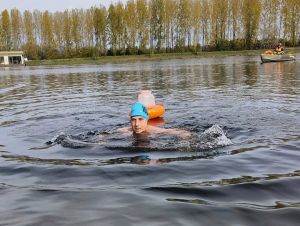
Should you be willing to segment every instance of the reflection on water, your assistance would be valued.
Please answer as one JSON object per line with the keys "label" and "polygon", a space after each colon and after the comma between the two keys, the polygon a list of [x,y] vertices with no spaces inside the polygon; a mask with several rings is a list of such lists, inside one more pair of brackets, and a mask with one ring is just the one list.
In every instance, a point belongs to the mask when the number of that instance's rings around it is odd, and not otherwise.
{"label": "reflection on water", "polygon": [[[28,76],[14,75],[0,75],[1,93],[4,99],[10,97],[22,99],[27,96],[42,94],[48,94],[55,95],[57,91],[63,91],[63,93],[80,94],[87,92],[95,92],[99,91],[99,95],[105,90],[113,93],[123,87],[128,83],[137,88],[133,90],[129,89],[130,95],[135,94],[137,89],[146,85],[155,90],[159,90],[161,96],[161,92],[169,92],[174,89],[188,92],[193,90],[200,85],[207,86],[214,88],[236,84],[244,81],[246,85],[253,85],[257,83],[259,74],[267,77],[263,78],[273,82],[274,76],[279,83],[292,82],[291,79],[281,79],[296,75],[296,62],[286,62],[272,63],[259,65],[254,62],[249,62],[251,63],[238,65],[237,64],[229,65],[222,64],[204,65],[183,65],[179,68],[162,68],[151,71],[121,71],[116,74],[111,72],[99,71],[96,67],[93,72],[88,74],[74,73],[67,73],[62,69],[62,74],[51,74],[51,68],[44,73],[50,73],[43,76],[32,74]],[[298,86],[294,82],[289,86]],[[263,69],[259,73],[258,69]]]}
{"label": "reflection on water", "polygon": [[83,165],[88,165],[88,163],[86,163],[76,160],[72,160],[54,159],[48,159],[34,158],[29,156],[25,156],[13,155],[5,154],[1,156],[1,157],[10,161],[15,161],[24,162],[32,164],[44,164],[63,165],[80,165],[85,166]]}
{"label": "reflection on water", "polygon": [[255,85],[257,81],[258,74],[257,73],[257,65],[253,63],[251,64],[246,64],[245,67],[244,71],[245,75],[245,84],[251,86]]}
{"label": "reflection on water", "polygon": [[[20,225],[54,225],[108,225],[196,225],[253,225],[297,225],[299,221],[299,188],[300,106],[299,61],[261,64],[259,57],[238,56],[209,58],[94,65],[71,66],[0,68],[0,194],[1,198],[0,225]],[[128,112],[132,103],[136,101],[138,90],[145,87],[152,89],[157,101],[165,104],[167,110],[165,116],[149,123],[168,128],[181,128],[194,133],[190,140],[167,135],[153,136],[136,136],[115,133],[116,129],[129,125]]]}
{"label": "reflection on water", "polygon": [[168,198],[165,200],[173,202],[179,202],[195,204],[204,205],[209,205],[221,207],[243,207],[258,210],[268,210],[285,208],[289,208],[294,207],[299,208],[300,206],[300,202],[288,202],[290,203],[279,201],[275,201],[274,205],[270,205],[266,206],[264,205],[260,205],[245,203],[234,203],[208,202],[204,200],[196,199],[190,199],[192,200],[186,199],[176,199]]}
{"label": "reflection on water", "polygon": [[132,146],[137,147],[145,147],[145,148],[150,146],[150,138],[148,134],[133,134],[133,139]]}
{"label": "reflection on water", "polygon": [[299,82],[297,78],[297,71],[296,66],[298,65],[294,62],[293,62],[286,64],[283,62],[279,62],[277,63],[263,64],[264,68],[264,74],[269,77],[269,79],[273,81],[271,82],[276,82],[276,84],[281,91],[282,93],[293,94],[297,94],[296,90],[299,84]]}

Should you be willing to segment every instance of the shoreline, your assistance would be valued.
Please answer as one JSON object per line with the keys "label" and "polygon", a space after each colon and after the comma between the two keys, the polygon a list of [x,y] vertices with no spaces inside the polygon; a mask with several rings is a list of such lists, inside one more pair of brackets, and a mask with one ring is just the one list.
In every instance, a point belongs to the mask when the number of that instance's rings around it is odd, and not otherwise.
{"label": "shoreline", "polygon": [[[25,63],[28,66],[40,66],[63,65],[78,65],[91,64],[114,63],[134,62],[141,61],[153,61],[158,60],[181,59],[191,59],[209,57],[213,57],[236,56],[253,56],[257,55],[258,56],[266,50],[261,49],[259,50],[252,50],[230,51],[223,51],[203,52],[191,53],[193,52],[177,53],[168,53],[137,55],[112,56],[105,56],[93,58],[90,57],[86,58],[72,58],[60,59],[38,60],[31,60]],[[300,52],[300,47],[290,48],[289,47],[288,51],[295,53]]]}

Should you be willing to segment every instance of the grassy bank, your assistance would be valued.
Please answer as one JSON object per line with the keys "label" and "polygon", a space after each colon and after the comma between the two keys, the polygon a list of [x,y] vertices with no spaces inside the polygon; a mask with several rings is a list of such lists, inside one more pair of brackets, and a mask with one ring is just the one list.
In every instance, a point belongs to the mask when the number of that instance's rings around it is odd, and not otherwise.
{"label": "grassy bank", "polygon": [[[42,60],[36,60],[28,61],[27,64],[28,66],[51,65],[67,65],[90,64],[112,63],[129,62],[142,61],[157,60],[180,59],[194,58],[211,57],[237,56],[246,56],[244,55],[253,56],[258,55],[265,50],[244,50],[242,51],[225,51],[203,52],[193,53],[189,52],[181,53],[166,53],[146,55],[119,56],[108,56],[93,58],[74,58],[64,59]],[[300,48],[293,49],[289,49],[289,51],[296,52],[300,52]]]}

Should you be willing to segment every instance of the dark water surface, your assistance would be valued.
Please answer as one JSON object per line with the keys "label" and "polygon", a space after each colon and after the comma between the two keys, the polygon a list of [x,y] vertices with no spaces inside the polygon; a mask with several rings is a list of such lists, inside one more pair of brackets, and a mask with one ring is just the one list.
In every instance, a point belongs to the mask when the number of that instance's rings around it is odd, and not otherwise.
{"label": "dark water surface", "polygon": [[[0,226],[29,225],[65,225],[85,225],[89,226],[108,225],[217,225],[240,226],[249,225],[276,226],[299,225],[300,218],[300,64],[298,53],[296,62],[260,64],[259,57],[240,57],[210,58],[77,66],[0,68]],[[125,138],[120,135],[111,133],[114,129],[128,125],[128,112],[131,104],[136,100],[138,90],[145,87],[152,89],[157,101],[165,103],[167,111],[159,126],[184,128],[198,135],[216,123],[224,130],[234,144],[228,146],[210,149],[184,149],[187,141],[170,137],[148,138],[146,147],[137,145],[132,137]],[[109,130],[109,138],[105,144],[101,142],[81,148],[65,147],[59,144],[48,147],[45,143],[63,133],[74,137],[92,133],[94,131],[104,134]]]}

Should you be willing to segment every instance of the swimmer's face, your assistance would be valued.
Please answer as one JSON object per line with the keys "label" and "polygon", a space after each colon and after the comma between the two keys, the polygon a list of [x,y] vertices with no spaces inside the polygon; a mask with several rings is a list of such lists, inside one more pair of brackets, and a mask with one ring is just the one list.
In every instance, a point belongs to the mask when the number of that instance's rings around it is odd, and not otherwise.
{"label": "swimmer's face", "polygon": [[145,132],[147,127],[147,120],[141,116],[134,116],[133,118],[132,116],[130,121],[131,127],[134,133],[138,133],[137,134]]}

